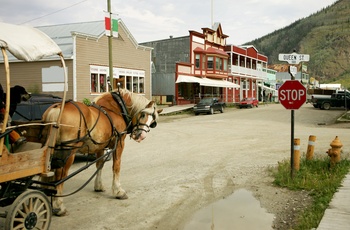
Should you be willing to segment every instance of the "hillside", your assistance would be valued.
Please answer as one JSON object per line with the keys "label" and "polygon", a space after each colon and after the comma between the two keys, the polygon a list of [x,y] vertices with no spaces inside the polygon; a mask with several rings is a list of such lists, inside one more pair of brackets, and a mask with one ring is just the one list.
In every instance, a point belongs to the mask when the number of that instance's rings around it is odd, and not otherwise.
{"label": "hillside", "polygon": [[294,49],[298,53],[310,54],[310,60],[307,64],[310,77],[314,77],[322,83],[340,83],[345,87],[350,88],[350,0],[339,0],[332,5],[317,12],[305,18],[299,20],[286,27],[269,34],[265,36],[245,44],[253,44],[258,50],[269,58],[269,64],[278,64],[278,53],[292,53]]}

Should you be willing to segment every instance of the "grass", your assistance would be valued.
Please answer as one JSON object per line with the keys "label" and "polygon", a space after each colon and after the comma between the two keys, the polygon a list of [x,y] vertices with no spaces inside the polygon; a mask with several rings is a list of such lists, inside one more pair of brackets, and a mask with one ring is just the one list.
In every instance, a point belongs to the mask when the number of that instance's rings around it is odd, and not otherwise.
{"label": "grass", "polygon": [[313,200],[312,204],[305,210],[299,213],[297,224],[293,229],[301,229],[299,230],[317,228],[318,225],[334,194],[337,190],[345,176],[349,172],[350,166],[350,161],[346,159],[342,159],[336,166],[330,168],[330,161],[328,156],[326,157],[309,161],[302,157],[300,164],[300,170],[294,172],[293,178],[291,178],[291,170],[290,161],[279,162],[278,166],[274,168],[270,168],[270,171],[275,179],[274,180],[274,184],[278,186],[285,187],[291,190],[304,190],[308,191]]}

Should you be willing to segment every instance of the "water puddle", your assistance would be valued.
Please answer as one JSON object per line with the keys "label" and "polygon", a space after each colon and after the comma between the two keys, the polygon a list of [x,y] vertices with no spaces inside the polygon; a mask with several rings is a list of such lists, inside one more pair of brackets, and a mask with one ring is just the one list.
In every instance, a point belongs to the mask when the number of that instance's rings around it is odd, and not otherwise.
{"label": "water puddle", "polygon": [[184,230],[201,230],[205,229],[212,230],[239,230],[272,229],[272,223],[275,215],[266,212],[266,210],[260,207],[260,202],[254,197],[250,191],[243,189],[241,189],[236,191],[231,195],[208,206],[200,210],[193,216],[192,220],[185,225]]}

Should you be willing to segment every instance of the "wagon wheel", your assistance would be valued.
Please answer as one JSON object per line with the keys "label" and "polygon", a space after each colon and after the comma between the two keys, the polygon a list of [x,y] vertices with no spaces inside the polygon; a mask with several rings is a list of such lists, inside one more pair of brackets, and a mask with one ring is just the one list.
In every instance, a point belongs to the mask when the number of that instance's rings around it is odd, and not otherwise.
{"label": "wagon wheel", "polygon": [[39,191],[33,191],[27,190],[17,197],[9,209],[7,213],[5,224],[5,229],[36,229],[45,230],[49,229],[51,221],[52,213],[52,209],[49,201],[45,194]]}

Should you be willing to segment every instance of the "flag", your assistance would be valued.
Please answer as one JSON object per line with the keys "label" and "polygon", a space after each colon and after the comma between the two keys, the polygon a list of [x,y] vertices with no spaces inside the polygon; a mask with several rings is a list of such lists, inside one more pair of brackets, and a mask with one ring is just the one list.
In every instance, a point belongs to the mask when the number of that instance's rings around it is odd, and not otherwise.
{"label": "flag", "polygon": [[[111,15],[112,19],[112,24],[111,22],[110,18],[110,14],[108,11],[105,15],[105,28],[106,32],[105,32],[107,36],[111,36],[111,28],[112,30],[112,37],[118,37],[118,19],[113,18],[113,15]],[[111,26],[111,24],[112,25],[112,29]]]}

